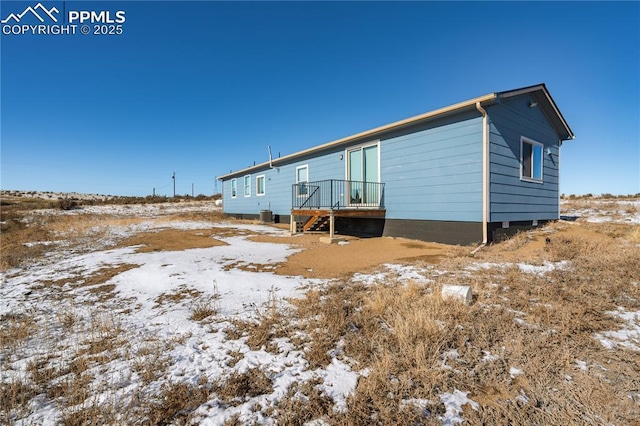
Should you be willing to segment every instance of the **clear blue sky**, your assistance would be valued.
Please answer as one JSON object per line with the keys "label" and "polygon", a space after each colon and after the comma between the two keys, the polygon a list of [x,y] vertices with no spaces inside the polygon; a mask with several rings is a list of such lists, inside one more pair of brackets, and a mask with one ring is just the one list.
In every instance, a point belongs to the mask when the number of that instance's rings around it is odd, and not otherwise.
{"label": "clear blue sky", "polygon": [[[215,177],[268,159],[267,146],[283,155],[481,95],[545,82],[577,138],[562,145],[561,193],[640,193],[640,2],[397,2],[78,2],[42,1],[43,6],[63,10],[126,11],[122,35],[53,35],[0,35],[1,77],[1,188],[6,189],[65,191],[126,195],[172,194],[171,173],[176,172],[177,193],[211,193],[221,188]],[[1,19],[39,2],[0,2]]]}

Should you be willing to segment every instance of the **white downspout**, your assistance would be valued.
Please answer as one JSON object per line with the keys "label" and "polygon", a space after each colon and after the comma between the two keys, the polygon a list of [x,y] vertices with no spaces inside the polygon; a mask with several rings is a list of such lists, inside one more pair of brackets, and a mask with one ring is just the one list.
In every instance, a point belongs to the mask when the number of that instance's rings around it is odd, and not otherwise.
{"label": "white downspout", "polygon": [[483,144],[483,191],[483,238],[482,245],[486,245],[488,242],[488,230],[489,208],[489,131],[488,116],[485,110],[482,106],[480,102],[476,102],[476,109],[482,114],[482,124],[483,132],[482,130]]}

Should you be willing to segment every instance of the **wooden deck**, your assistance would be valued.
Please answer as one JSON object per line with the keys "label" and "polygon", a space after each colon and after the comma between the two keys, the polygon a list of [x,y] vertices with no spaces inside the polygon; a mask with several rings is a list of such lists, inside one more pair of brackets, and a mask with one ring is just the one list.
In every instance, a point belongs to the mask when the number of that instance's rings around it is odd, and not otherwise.
{"label": "wooden deck", "polygon": [[303,232],[329,232],[329,239],[333,241],[335,226],[335,217],[363,218],[384,219],[386,213],[386,209],[376,208],[362,208],[358,209],[291,209],[292,219],[290,228],[292,233]]}

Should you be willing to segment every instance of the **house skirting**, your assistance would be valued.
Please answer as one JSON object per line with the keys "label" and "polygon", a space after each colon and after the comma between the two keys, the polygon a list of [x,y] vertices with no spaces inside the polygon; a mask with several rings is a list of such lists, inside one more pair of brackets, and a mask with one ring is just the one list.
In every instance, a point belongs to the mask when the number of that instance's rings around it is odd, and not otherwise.
{"label": "house skirting", "polygon": [[508,227],[504,228],[502,222],[497,223],[495,222],[488,224],[489,238],[494,242],[500,242],[505,240],[519,232],[529,230],[543,225],[549,222],[549,220],[538,220],[535,226],[533,221],[516,221],[508,223]]}
{"label": "house skirting", "polygon": [[[338,234],[362,237],[378,237],[382,236],[397,237],[449,244],[463,245],[480,243],[483,239],[482,222],[439,221],[350,217],[335,217],[335,232]],[[528,230],[547,223],[549,220],[539,220],[536,226],[530,221],[509,222],[509,228],[504,228],[502,222],[488,223],[488,234],[490,242],[497,242],[502,241],[514,235],[518,232]],[[227,213],[227,216],[245,220],[260,220],[260,214]],[[291,223],[291,215],[281,215],[273,214],[273,223]]]}
{"label": "house skirting", "polygon": [[[384,225],[384,230],[382,235],[400,237],[440,243],[465,245],[481,243],[483,238],[482,222],[466,222],[386,219]],[[488,224],[488,242],[501,242],[521,231],[526,231],[545,224],[549,220],[538,220],[536,224],[532,221],[509,222],[509,226],[505,229],[502,222]]]}
{"label": "house skirting", "polygon": [[385,219],[383,236],[401,237],[439,243],[464,245],[481,242],[483,238],[482,226],[482,222],[437,221],[423,220]]}
{"label": "house skirting", "polygon": [[483,237],[481,222],[462,222],[444,221],[410,220],[379,218],[345,217],[335,217],[335,233],[363,237],[379,237],[384,236],[397,237],[450,244],[468,244],[481,242]]}
{"label": "house skirting", "polygon": [[[232,213],[225,213],[226,216],[241,220],[260,220],[260,214]],[[291,219],[290,215],[283,215],[273,214],[273,223],[282,223],[286,224],[290,223]]]}

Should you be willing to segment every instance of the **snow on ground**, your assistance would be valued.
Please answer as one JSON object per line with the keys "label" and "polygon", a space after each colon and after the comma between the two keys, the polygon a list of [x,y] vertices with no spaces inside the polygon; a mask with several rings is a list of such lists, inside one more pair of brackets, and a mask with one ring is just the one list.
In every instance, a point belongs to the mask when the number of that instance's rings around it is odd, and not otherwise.
{"label": "snow on ground", "polygon": [[640,311],[628,311],[621,307],[616,310],[607,313],[623,321],[623,327],[619,330],[600,333],[596,334],[596,338],[600,341],[602,345],[608,349],[613,349],[617,347],[622,347],[637,351],[640,351]]}
{"label": "snow on ground", "polygon": [[640,200],[636,199],[627,200],[605,199],[570,199],[561,201],[561,210],[562,218],[574,220],[577,219],[595,223],[609,222],[613,223],[640,224]]}
{"label": "snow on ground", "polygon": [[439,418],[444,426],[450,426],[464,422],[464,419],[460,415],[463,410],[462,406],[469,404],[473,410],[478,410],[479,404],[467,397],[468,392],[463,392],[456,389],[452,393],[446,392],[440,396],[440,401],[445,405],[446,409],[445,415]]}
{"label": "snow on ground", "polygon": [[357,282],[361,282],[368,285],[383,283],[387,283],[391,281],[405,282],[410,281],[425,284],[432,282],[432,280],[426,276],[435,273],[432,267],[420,267],[413,265],[383,264],[381,266],[382,270],[376,273],[366,274],[357,273],[352,276],[352,281]]}
{"label": "snow on ground", "polygon": [[[270,226],[193,220],[157,220],[167,215],[190,212],[216,212],[220,209],[212,203],[169,203],[164,204],[95,206],[64,212],[56,210],[39,211],[35,214],[100,214],[143,219],[127,224],[96,229],[97,239],[92,241],[92,250],[77,250],[58,241],[58,249],[45,262],[3,272],[0,276],[0,315],[33,315],[36,323],[35,335],[10,351],[0,353],[0,384],[27,378],[29,365],[38,362],[68,362],[92,340],[91,329],[75,325],[72,333],[60,325],[60,316],[78,317],[77,323],[107,323],[118,332],[118,339],[127,343],[111,361],[89,368],[94,380],[89,386],[94,392],[96,401],[126,405],[134,398],[153,398],[167,381],[197,385],[203,376],[212,382],[258,369],[267,373],[273,380],[273,392],[246,399],[234,407],[215,399],[204,404],[195,412],[198,423],[208,425],[222,424],[237,415],[240,422],[274,424],[274,420],[265,416],[265,409],[276,405],[293,383],[319,379],[321,389],[334,400],[334,410],[346,410],[346,398],[355,389],[359,377],[368,375],[368,370],[354,371],[339,349],[331,352],[332,361],[327,367],[310,370],[304,352],[299,350],[285,337],[278,340],[279,353],[251,349],[244,338],[233,339],[224,331],[233,327],[233,319],[257,319],[267,303],[275,301],[286,308],[285,299],[302,295],[310,286],[324,285],[327,281],[293,276],[280,276],[268,270],[298,250],[285,244],[250,242],[246,233],[288,235],[285,231]],[[187,230],[212,228],[235,229],[235,235],[217,238],[227,245],[179,251],[136,252],[136,247],[109,248],[114,240],[141,232],[170,228]],[[375,274],[355,274],[352,281],[373,284],[393,281],[429,284],[435,276],[445,273],[429,267],[386,264]],[[608,349],[619,346],[640,350],[640,313],[619,310],[610,314],[626,321],[625,328],[595,335]],[[144,349],[156,345],[167,359],[167,373],[148,382],[126,353],[144,354]],[[53,400],[40,396],[33,399],[31,412],[19,419],[24,424],[53,424],[59,422],[63,414]],[[479,407],[464,391],[456,390],[439,395],[447,413],[438,419],[445,425],[462,423],[462,406]],[[546,262],[542,265],[477,263],[467,270],[515,267],[526,273],[539,274],[570,267],[568,262]],[[74,280],[86,280],[103,269],[131,265],[100,285],[73,286]],[[190,319],[198,304],[210,304],[217,312],[210,322]],[[113,285],[113,298],[99,299],[99,286]],[[485,351],[482,362],[492,362],[500,357]],[[406,404],[424,407],[430,401],[406,400]],[[625,216],[624,223],[640,223],[637,215]],[[448,359],[455,359],[458,353],[448,352],[443,357],[443,369]],[[514,377],[523,371],[511,366],[510,374]],[[58,359],[51,361],[47,357],[53,349]],[[261,265],[260,272],[249,269],[250,265]],[[234,364],[234,354],[241,354],[242,358]],[[586,220],[598,217],[592,210]],[[44,340],[56,342],[45,347]],[[146,359],[144,355],[137,355],[138,361]],[[577,360],[578,368],[586,368]]]}
{"label": "snow on ground", "polygon": [[480,262],[475,263],[467,267],[467,270],[474,271],[485,269],[505,269],[516,266],[521,272],[539,275],[543,275],[557,269],[562,270],[567,268],[571,263],[565,260],[556,262],[550,262],[545,260],[541,265],[535,265],[524,263],[517,263],[515,264],[507,262],[502,263]]}
{"label": "snow on ground", "polygon": [[[76,214],[85,213],[143,218],[139,221],[96,229],[92,246],[67,247],[62,238],[57,244],[57,251],[40,263],[5,271],[0,277],[0,316],[32,316],[36,326],[31,337],[10,351],[0,352],[0,384],[30,379],[29,369],[40,362],[55,368],[70,363],[94,343],[96,330],[102,330],[99,339],[114,342],[112,360],[88,368],[93,381],[87,385],[94,393],[93,402],[126,406],[135,398],[154,398],[169,381],[196,385],[205,377],[211,383],[256,369],[265,372],[274,381],[271,393],[249,398],[234,406],[215,399],[201,405],[195,414],[198,424],[219,425],[237,415],[240,422],[274,424],[274,420],[265,415],[265,410],[276,405],[294,383],[318,379],[322,391],[334,401],[334,411],[346,410],[346,397],[355,389],[359,377],[368,374],[368,370],[354,371],[338,348],[331,352],[332,362],[324,368],[310,370],[304,352],[298,349],[286,338],[278,339],[279,352],[251,349],[244,338],[233,339],[224,331],[233,328],[234,319],[256,320],[268,303],[276,300],[279,306],[286,307],[286,298],[300,296],[311,286],[323,285],[328,281],[292,276],[282,276],[268,271],[271,266],[284,261],[298,250],[287,245],[249,241],[247,234],[287,235],[286,231],[265,225],[181,220],[174,221],[156,220],[162,216],[189,210],[202,212],[202,205],[177,205],[95,206],[69,211],[39,211],[35,214]],[[166,228],[189,230],[218,228],[235,230],[225,237],[215,237],[227,245],[179,251],[136,252],[137,247],[113,248],[113,239]],[[59,407],[54,400],[42,395],[32,399],[30,413],[14,419],[25,424],[57,424],[69,409]],[[389,278],[428,283],[427,269],[387,264],[379,275],[359,275],[356,279],[374,283]],[[136,364],[151,362],[145,350],[159,346],[167,367],[160,377],[148,379]],[[447,425],[458,421],[463,397],[455,393],[441,396],[448,412],[441,420]],[[218,312],[209,321],[196,321],[191,318],[195,308],[208,304]],[[115,276],[99,284],[83,284],[102,271],[122,267]],[[63,318],[75,318],[71,331],[62,326]],[[112,288],[102,300],[99,295],[105,286]],[[262,273],[249,268],[260,264]],[[241,354],[241,359],[234,364],[234,354]],[[75,408],[87,408],[86,401]]]}
{"label": "snow on ground", "polygon": [[[277,376],[272,394],[255,398],[235,407],[213,402],[198,412],[203,424],[220,424],[238,413],[242,421],[265,421],[252,408],[258,403],[265,407],[272,405],[285,394],[292,383],[322,377],[325,392],[335,400],[337,409],[344,409],[346,396],[355,388],[359,374],[337,358],[325,369],[308,371],[303,352],[293,350],[287,340],[281,342],[280,354],[251,350],[242,339],[230,340],[224,332],[234,318],[254,320],[268,301],[275,300],[284,305],[284,298],[299,296],[311,285],[321,285],[324,281],[243,270],[242,265],[264,265],[263,271],[284,260],[297,250],[287,245],[252,242],[242,235],[219,238],[225,245],[199,249],[137,253],[136,246],[79,253],[64,249],[43,263],[22,269],[14,269],[2,274],[0,315],[34,314],[40,329],[47,329],[48,338],[57,341],[54,349],[71,358],[75,348],[82,348],[91,338],[87,333],[66,333],[50,319],[65,312],[89,322],[111,322],[122,331],[124,341],[136,342],[131,350],[135,351],[157,340],[183,342],[168,348],[170,379],[195,384],[203,374],[212,381],[255,367]],[[151,383],[142,391],[142,379],[124,356],[107,363],[96,375],[91,387],[104,390],[99,399],[106,401],[129,398],[136,392],[156,394],[162,383]],[[198,229],[211,226],[284,236],[282,229],[258,225],[178,221],[169,223],[165,222],[144,221],[136,224],[110,228],[110,233],[121,237],[161,228]],[[27,366],[53,348],[40,346],[43,339],[36,335],[13,353],[1,353],[0,381],[6,383],[26,375]],[[103,214],[129,214],[153,216],[174,209],[160,206],[102,206],[85,208],[84,212]],[[24,423],[54,423],[60,420],[61,412],[45,397],[38,402]],[[72,286],[73,280],[87,279],[105,268],[114,268],[123,265],[133,265],[104,283],[93,286]],[[189,318],[196,307],[193,296],[199,294],[200,303],[210,303],[218,311],[213,324],[205,325]],[[112,285],[116,296],[105,302],[97,302],[96,293],[103,285]],[[244,358],[232,368],[228,367],[231,352],[243,353]],[[45,288],[58,282],[57,290],[66,296],[62,301]],[[161,297],[176,296],[165,302]]]}

